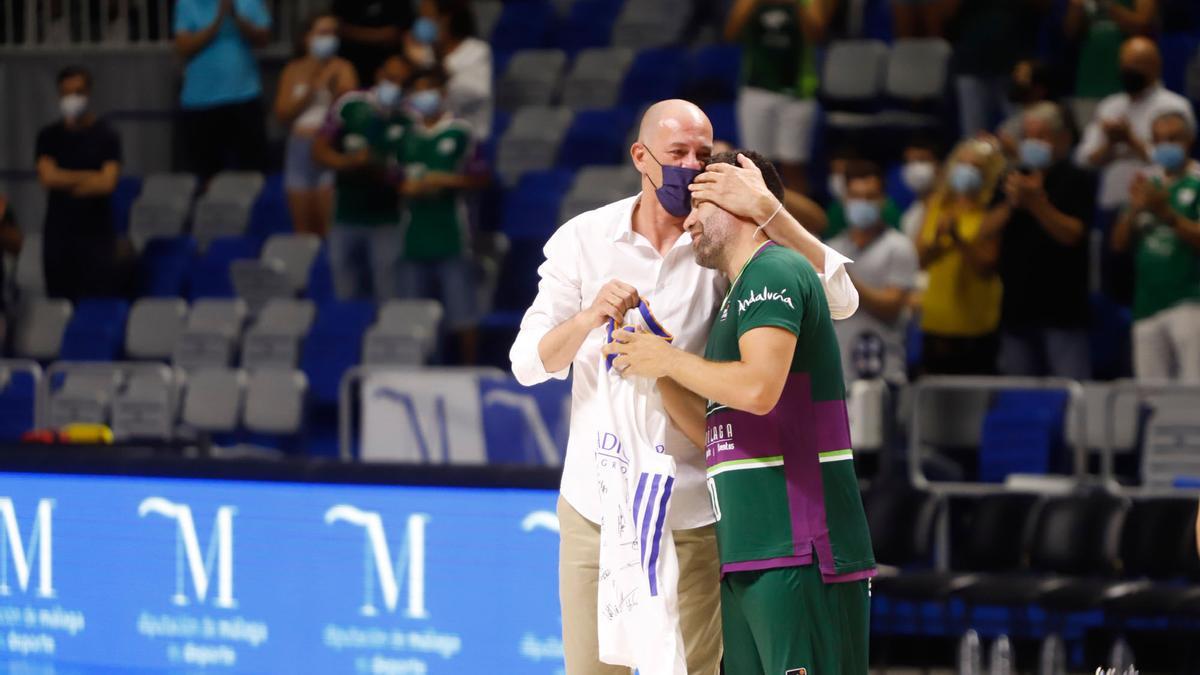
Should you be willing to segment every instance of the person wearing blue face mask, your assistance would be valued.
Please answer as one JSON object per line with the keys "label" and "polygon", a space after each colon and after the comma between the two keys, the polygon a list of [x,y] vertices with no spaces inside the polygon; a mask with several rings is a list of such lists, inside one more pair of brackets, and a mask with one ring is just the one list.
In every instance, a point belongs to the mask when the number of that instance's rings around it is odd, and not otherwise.
{"label": "person wearing blue face mask", "polygon": [[478,167],[475,139],[470,124],[453,116],[445,107],[446,74],[440,68],[429,68],[413,74],[407,103],[415,122],[403,145],[402,153],[405,175],[402,191],[406,200],[402,223],[403,255],[398,272],[398,291],[401,298],[436,298],[443,305],[445,327],[458,339],[459,361],[474,364],[477,350],[476,282],[469,256],[469,225],[466,218],[465,192],[485,187],[488,177]]}
{"label": "person wearing blue face mask", "polygon": [[276,119],[291,130],[285,148],[284,181],[294,228],[298,233],[311,233],[324,237],[328,230],[333,204],[333,173],[315,162],[312,153],[313,140],[324,122],[334,101],[358,87],[357,75],[351,63],[337,56],[339,44],[337,18],[329,12],[319,12],[310,16],[304,23],[295,47],[295,56],[282,71],[274,106]]}
{"label": "person wearing blue face mask", "polygon": [[[845,257],[824,246],[782,207],[751,160],[711,167],[692,180],[712,154],[713,126],[701,109],[686,100],[666,100],[648,107],[629,152],[632,166],[641,176],[639,193],[576,216],[559,227],[545,244],[537,295],[524,316],[510,353],[513,374],[524,386],[566,377],[576,368],[572,385],[573,409],[558,510],[560,526],[559,577],[565,670],[574,675],[614,675],[630,671],[600,662],[597,616],[600,538],[600,509],[595,460],[596,426],[588,411],[604,404],[594,373],[599,371],[608,320],[619,322],[644,299],[652,304],[655,318],[674,335],[674,344],[697,355],[704,350],[707,333],[730,283],[720,271],[702,267],[696,262],[700,245],[684,228],[694,202],[708,201],[761,225],[763,234],[801,253],[820,275],[832,317],[845,318],[856,310],[858,297],[845,271]],[[705,477],[704,454],[676,429],[668,430],[664,452],[675,458],[678,467],[671,508],[665,526],[672,529],[679,560],[679,617],[689,674],[718,674],[721,648],[719,562],[713,524],[715,519]],[[534,264],[527,259],[510,264]]]}
{"label": "person wearing blue face mask", "polygon": [[[855,316],[835,324],[846,381],[880,378],[893,385],[902,385],[907,381],[904,327],[919,267],[915,246],[909,238],[887,225],[882,216],[882,205],[885,199],[883,174],[874,162],[856,161],[847,165],[845,210],[848,229],[828,242],[831,247],[856,261],[848,270],[860,297],[860,310]],[[869,368],[863,368],[856,357],[867,343],[881,344],[883,348]]]}
{"label": "person wearing blue face mask", "polygon": [[917,240],[919,259],[929,278],[922,306],[922,370],[928,374],[990,374],[996,370],[996,330],[999,320],[1002,287],[997,273],[998,243],[998,220],[1004,215],[998,211],[997,183],[1006,162],[995,139],[977,137],[961,142],[949,158],[942,183],[936,189]]}
{"label": "person wearing blue face mask", "polygon": [[411,67],[402,55],[396,54],[385,61],[376,74],[376,83],[370,90],[349,92],[337,101],[313,144],[313,154],[316,162],[336,172],[333,224],[329,234],[330,261],[337,293],[341,299],[373,298],[382,301],[395,295],[395,272],[400,252],[400,201],[397,191],[402,179],[401,152],[413,121],[403,105],[402,90],[411,74]]}
{"label": "person wearing blue face mask", "polygon": [[1053,103],[1038,103],[1023,113],[1018,170],[1009,173],[1004,184],[1006,199],[1000,208],[1000,247],[999,270],[1004,289],[1001,313],[1001,340],[998,367],[1002,374],[1016,376],[1054,376],[1083,380],[1091,378],[1089,338],[1087,228],[1094,216],[1095,179],[1068,160],[1072,141],[1062,109]]}
{"label": "person wearing blue face mask", "polygon": [[1114,227],[1111,243],[1113,250],[1120,254],[1133,249],[1135,274],[1133,313],[1134,373],[1138,379],[1179,381],[1190,384],[1200,384],[1200,164],[1189,158],[1196,134],[1189,117],[1171,111],[1156,118],[1152,126],[1154,168],[1137,176],[1130,191],[1130,208],[1122,214]]}
{"label": "person wearing blue face mask", "polygon": [[421,66],[441,65],[448,77],[445,99],[448,111],[471,124],[476,139],[482,141],[490,136],[493,112],[492,69],[492,52],[488,42],[478,38],[474,14],[469,0],[422,0],[418,7],[418,15],[407,36],[405,49],[411,61]]}

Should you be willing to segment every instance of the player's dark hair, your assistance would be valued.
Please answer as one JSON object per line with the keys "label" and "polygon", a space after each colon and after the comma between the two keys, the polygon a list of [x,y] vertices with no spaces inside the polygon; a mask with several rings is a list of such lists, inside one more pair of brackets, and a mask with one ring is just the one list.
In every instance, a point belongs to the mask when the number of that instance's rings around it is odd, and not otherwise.
{"label": "player's dark hair", "polygon": [[845,178],[848,186],[851,181],[869,178],[878,179],[882,185],[884,178],[883,173],[879,165],[872,161],[866,160],[855,160],[848,163],[845,172]]}
{"label": "player's dark hair", "polygon": [[88,90],[91,90],[93,82],[91,73],[87,68],[77,65],[70,65],[61,69],[58,73],[56,83],[61,86],[65,80],[77,77],[82,77]]}
{"label": "player's dark hair", "polygon": [[706,162],[706,166],[722,163],[740,166],[737,159],[738,154],[743,155],[752,161],[755,166],[760,170],[767,188],[781,203],[784,198],[784,186],[776,168],[771,162],[757,152],[749,150],[739,150],[717,154],[713,156]]}

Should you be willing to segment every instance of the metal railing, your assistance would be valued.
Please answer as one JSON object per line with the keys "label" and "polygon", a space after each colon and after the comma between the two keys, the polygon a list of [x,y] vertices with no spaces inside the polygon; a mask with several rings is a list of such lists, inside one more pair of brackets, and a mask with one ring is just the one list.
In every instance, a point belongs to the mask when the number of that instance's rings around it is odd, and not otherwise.
{"label": "metal railing", "polygon": [[1075,478],[1082,480],[1087,478],[1087,449],[1083,431],[1087,428],[1082,384],[1074,380],[1055,378],[971,377],[933,376],[921,378],[912,388],[912,411],[908,452],[909,473],[912,484],[918,488],[944,494],[977,495],[990,494],[1010,489],[1003,484],[957,481],[929,481],[923,472],[924,444],[921,401],[933,391],[974,392],[993,393],[1007,391],[1065,391],[1068,396],[1065,411],[1064,426],[1075,424],[1076,434],[1064,434],[1064,440],[1073,436],[1072,448]]}
{"label": "metal railing", "polygon": [[[180,0],[0,0],[0,51],[18,51],[98,49],[169,46],[174,36],[173,22],[175,5]],[[272,16],[273,48],[290,48],[298,26],[305,16],[318,9],[328,7],[328,0],[263,0]]]}
{"label": "metal railing", "polygon": [[[1121,396],[1131,394],[1135,397],[1139,422],[1141,409],[1145,406],[1153,407],[1156,400],[1160,402],[1166,397],[1177,397],[1198,401],[1192,416],[1196,425],[1200,429],[1200,386],[1165,382],[1148,382],[1125,379],[1112,382],[1104,398],[1105,431],[1100,460],[1100,476],[1107,484],[1118,485],[1115,467],[1115,456],[1118,452],[1115,441],[1117,437],[1116,421],[1118,417],[1117,402]],[[1194,496],[1200,493],[1200,488],[1174,486],[1166,488],[1149,485],[1151,477],[1144,474],[1146,453],[1152,453],[1155,440],[1140,433],[1143,457],[1143,474],[1136,487],[1119,486],[1123,493],[1135,496]],[[1142,433],[1148,430],[1138,429]]]}

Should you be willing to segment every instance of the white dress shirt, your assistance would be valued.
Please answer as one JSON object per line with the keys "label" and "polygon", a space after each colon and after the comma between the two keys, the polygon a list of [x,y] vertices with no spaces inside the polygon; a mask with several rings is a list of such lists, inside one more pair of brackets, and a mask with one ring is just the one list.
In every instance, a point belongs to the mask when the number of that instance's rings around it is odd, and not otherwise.
{"label": "white dress shirt", "polygon": [[[543,249],[547,260],[541,265],[538,295],[522,320],[520,331],[510,351],[513,374],[526,387],[554,378],[566,380],[570,367],[551,373],[544,368],[538,346],[545,335],[592,303],[600,288],[616,279],[635,287],[664,327],[675,336],[674,345],[694,354],[703,354],[713,316],[729,285],[722,273],[696,264],[689,233],[684,232],[664,257],[646,238],[632,230],[632,211],[639,197],[634,196],[576,216],[559,228]],[[600,327],[593,329],[575,355],[570,432],[561,485],[562,497],[591,522],[600,522],[600,506],[593,460],[594,430],[588,423],[596,394],[605,331]],[[671,529],[691,529],[715,522],[706,483],[704,453],[672,425],[668,430],[666,451],[677,460],[676,490],[668,522]],[[851,260],[826,247],[826,269],[819,271],[834,319],[851,316],[857,308],[858,296],[843,265]]]}
{"label": "white dress shirt", "polygon": [[[1087,159],[1103,145],[1105,138],[1101,125],[1103,121],[1127,119],[1133,136],[1148,145],[1152,143],[1152,124],[1159,116],[1168,112],[1180,112],[1189,122],[1190,128],[1195,129],[1195,120],[1188,100],[1156,83],[1136,101],[1124,92],[1105,97],[1100,103],[1092,120],[1087,126],[1082,139],[1075,152],[1075,163],[1082,168],[1093,168]],[[1098,205],[1106,209],[1116,208],[1128,202],[1130,188],[1134,175],[1147,164],[1125,144],[1121,144],[1113,151],[1112,160],[1101,170]]]}

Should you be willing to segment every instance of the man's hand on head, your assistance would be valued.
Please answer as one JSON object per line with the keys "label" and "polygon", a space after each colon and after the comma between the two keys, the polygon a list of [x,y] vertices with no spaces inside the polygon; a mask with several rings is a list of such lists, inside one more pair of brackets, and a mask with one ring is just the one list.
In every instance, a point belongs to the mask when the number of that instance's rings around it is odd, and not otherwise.
{"label": "man's hand on head", "polygon": [[711,164],[688,186],[694,200],[711,202],[726,212],[761,223],[765,222],[778,208],[779,203],[767,187],[760,171],[751,160],[738,154],[739,167],[723,163]]}
{"label": "man's hand on head", "polygon": [[668,376],[678,351],[666,340],[640,327],[636,332],[614,331],[613,336],[614,341],[603,348],[604,355],[617,355],[612,367],[623,377],[635,376],[656,379]]}

